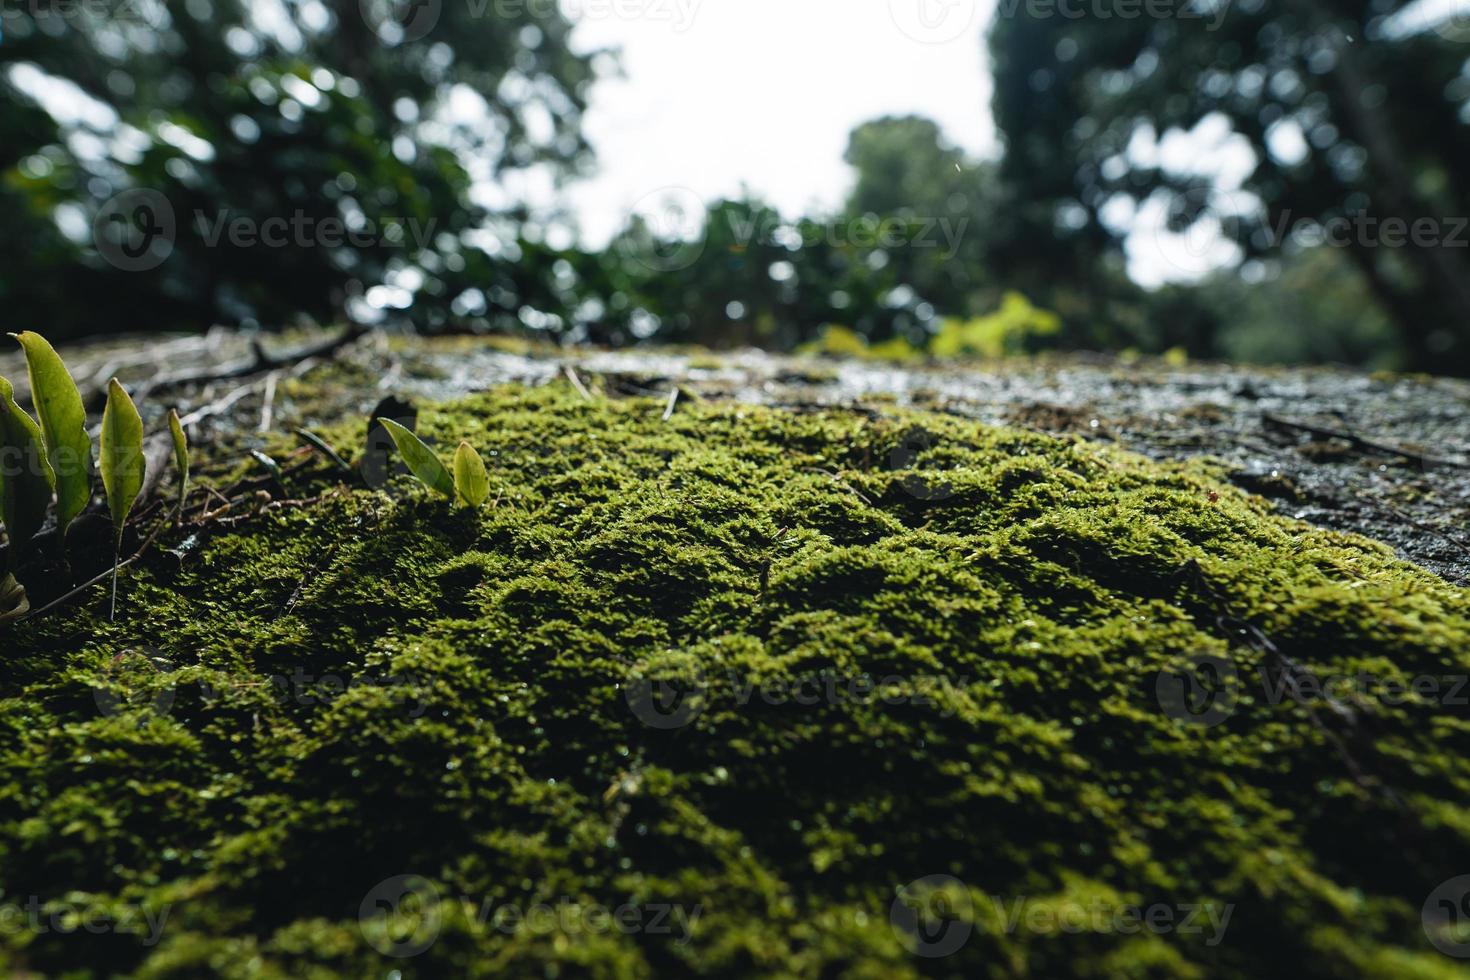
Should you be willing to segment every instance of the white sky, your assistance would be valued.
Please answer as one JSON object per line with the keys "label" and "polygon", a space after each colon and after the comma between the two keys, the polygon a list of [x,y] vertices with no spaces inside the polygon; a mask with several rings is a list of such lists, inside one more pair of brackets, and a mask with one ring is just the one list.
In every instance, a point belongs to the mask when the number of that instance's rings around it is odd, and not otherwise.
{"label": "white sky", "polygon": [[[573,43],[582,48],[620,47],[624,78],[603,80],[595,88],[584,128],[598,155],[598,173],[567,188],[561,201],[580,226],[584,243],[601,247],[636,211],[665,231],[697,236],[701,203],[748,188],[790,217],[835,208],[849,191],[854,174],[842,160],[852,128],[883,115],[918,114],[938,121],[947,139],[975,155],[995,156],[999,146],[989,107],[992,85],[984,36],[995,0],[558,0],[577,25]],[[1132,230],[1125,248],[1132,277],[1145,286],[1196,279],[1239,255],[1207,222],[1180,236],[1164,231],[1162,209],[1147,207],[1120,217]],[[1214,172],[1226,187],[1239,187],[1252,159],[1214,126],[1186,139],[1168,139],[1158,148],[1169,166]]]}
{"label": "white sky", "polygon": [[[567,189],[562,200],[580,225],[584,243],[599,247],[636,212],[663,223],[661,230],[696,234],[699,202],[740,193],[744,185],[789,217],[836,207],[850,188],[853,173],[842,160],[849,132],[860,123],[888,114],[918,114],[937,120],[949,140],[975,155],[994,156],[999,150],[989,107],[992,85],[984,37],[996,0],[557,0],[577,26],[573,42],[583,48],[620,47],[625,78],[604,80],[595,87],[584,130],[598,153],[598,174]],[[1145,286],[1192,281],[1239,260],[1239,250],[1220,236],[1221,223],[1253,209],[1254,199],[1237,191],[1255,163],[1249,147],[1217,119],[1206,119],[1191,134],[1173,133],[1153,145],[1132,146],[1130,155],[1155,158],[1170,170],[1213,175],[1220,191],[1208,203],[1223,219],[1202,221],[1183,235],[1169,232],[1157,201],[1111,217],[1129,232],[1125,246],[1130,277]],[[1446,30],[1470,39],[1470,0],[1419,0],[1401,15],[1403,31]],[[1286,147],[1292,134],[1283,131],[1276,142]]]}
{"label": "white sky", "polygon": [[[997,146],[989,109],[991,84],[981,31],[991,0],[562,0],[562,7],[578,21],[574,42],[584,47],[621,46],[626,80],[608,79],[595,86],[585,129],[598,154],[600,174],[569,189],[568,203],[579,216],[586,241],[598,245],[620,226],[639,201],[669,188],[688,189],[706,200],[740,191],[743,183],[790,217],[816,206],[831,208],[841,202],[852,181],[851,171],[842,160],[850,130],[861,123],[886,114],[921,114],[939,121],[948,139],[974,153],[992,154]],[[926,9],[932,16],[930,33],[914,18]]]}
{"label": "white sky", "polygon": [[[600,246],[636,212],[664,222],[663,231],[697,233],[701,203],[748,189],[790,217],[835,209],[851,187],[852,173],[842,158],[852,128],[883,115],[919,114],[939,122],[947,139],[977,156],[994,156],[999,148],[989,109],[991,82],[984,37],[996,0],[496,0],[503,3],[556,4],[577,24],[573,43],[585,50],[619,47],[625,78],[606,78],[594,86],[585,128],[600,161],[596,175],[568,186],[558,202],[578,221],[585,245]],[[1162,209],[1148,201],[1141,207],[1116,209],[1104,218],[1127,233],[1129,275],[1144,286],[1196,279],[1239,258],[1238,249],[1221,239],[1218,219],[1177,235],[1164,229]],[[1207,204],[1224,222],[1253,209],[1253,200],[1237,191],[1254,163],[1249,148],[1219,120],[1206,119],[1191,134],[1169,133],[1160,141],[1135,141],[1128,154],[1139,162],[1155,160],[1171,170],[1212,175],[1218,189]],[[87,100],[75,86],[57,79],[26,76],[27,65],[12,66],[9,77],[59,118],[107,129],[107,121],[86,120]],[[1457,40],[1470,40],[1470,0],[1421,0],[1401,13],[1399,29],[1408,32],[1438,30]],[[552,203],[550,185],[530,174],[525,186],[492,189],[534,203]],[[1290,131],[1270,147],[1275,156],[1291,150]]]}

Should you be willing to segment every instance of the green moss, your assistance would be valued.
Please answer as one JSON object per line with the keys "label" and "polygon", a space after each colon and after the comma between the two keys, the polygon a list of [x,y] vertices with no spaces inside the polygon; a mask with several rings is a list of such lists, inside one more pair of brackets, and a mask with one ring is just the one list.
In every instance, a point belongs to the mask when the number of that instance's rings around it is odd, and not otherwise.
{"label": "green moss", "polygon": [[[1354,725],[1321,704],[1271,703],[1254,672],[1268,660],[1228,616],[1247,619],[1303,669],[1387,678],[1457,677],[1470,671],[1470,594],[1394,558],[1384,546],[1291,523],[1201,468],[1166,467],[1106,448],[924,414],[800,413],[700,402],[662,419],[663,401],[587,401],[560,386],[504,389],[422,412],[420,430],[443,448],[468,438],[487,459],[499,505],[472,516],[404,480],[250,518],[128,571],[117,623],[97,604],[7,634],[0,716],[0,899],[169,912],[156,946],[130,935],[0,929],[0,968],[80,975],[122,970],[144,976],[594,975],[985,976],[1456,976],[1457,964],[1428,944],[1419,908],[1439,881],[1470,869],[1470,725],[1463,710],[1425,697],[1353,696]],[[437,888],[437,942],[413,959],[381,956],[387,925],[358,911],[377,882],[411,873]],[[949,957],[913,956],[889,916],[900,888],[933,874],[957,878],[945,894],[974,933]],[[1160,707],[1157,677],[1208,653],[1237,664],[1234,710],[1214,728],[1179,721]],[[561,923],[513,930],[485,910],[541,904],[580,908],[676,904],[694,918],[688,935]],[[1117,906],[1230,907],[1227,931],[1113,931]],[[682,727],[653,727],[638,692],[654,679],[687,686]],[[324,462],[288,477],[292,497],[323,493],[336,478]],[[336,446],[360,443],[361,421],[325,431]]]}

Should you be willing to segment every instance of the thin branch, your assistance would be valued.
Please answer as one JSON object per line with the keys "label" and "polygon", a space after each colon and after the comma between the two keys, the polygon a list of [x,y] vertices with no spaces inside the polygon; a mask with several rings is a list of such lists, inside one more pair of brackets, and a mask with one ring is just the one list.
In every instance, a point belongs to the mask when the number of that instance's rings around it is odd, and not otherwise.
{"label": "thin branch", "polygon": [[65,603],[105,580],[110,576],[115,576],[118,571],[131,565],[143,555],[160,533],[171,522],[164,520],[159,522],[131,557],[106,570],[64,595],[43,607],[28,614],[22,621],[30,621]]}
{"label": "thin branch", "polygon": [[302,361],[328,356],[367,335],[371,328],[353,322],[337,334],[317,343],[283,355],[272,355],[256,341],[252,343],[252,358],[197,373],[179,373],[158,377],[143,388],[145,395],[180,386],[246,378],[270,371],[289,368]]}
{"label": "thin branch", "polygon": [[232,390],[224,396],[197,409],[182,417],[179,421],[183,427],[187,428],[205,419],[225,412],[237,402],[254,390],[254,383],[244,385]]}
{"label": "thin branch", "polygon": [[265,380],[265,389],[258,431],[264,433],[270,431],[273,421],[274,407],[280,371],[270,371]]}
{"label": "thin branch", "polygon": [[582,396],[586,400],[593,400],[593,396],[583,383],[575,369],[571,365],[567,364],[563,366],[564,372],[572,385]]}
{"label": "thin branch", "polygon": [[1263,422],[1269,426],[1306,433],[1318,439],[1336,439],[1344,441],[1359,451],[1399,457],[1421,466],[1440,466],[1462,468],[1470,464],[1457,461],[1433,457],[1401,447],[1370,440],[1350,432],[1286,419],[1269,413],[1262,413]]}

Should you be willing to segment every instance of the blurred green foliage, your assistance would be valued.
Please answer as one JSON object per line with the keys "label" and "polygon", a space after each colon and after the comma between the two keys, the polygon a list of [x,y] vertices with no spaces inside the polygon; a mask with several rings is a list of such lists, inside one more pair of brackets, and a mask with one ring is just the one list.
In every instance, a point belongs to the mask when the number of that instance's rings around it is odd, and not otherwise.
{"label": "blurred green foliage", "polygon": [[931,345],[934,355],[944,357],[970,354],[994,358],[1016,351],[1027,338],[1053,335],[1060,330],[1060,319],[1056,314],[1035,308],[1022,294],[1012,292],[1007,294],[1000,308],[992,314],[967,320],[947,319]]}
{"label": "blurred green foliage", "polygon": [[[0,300],[7,329],[40,327],[56,337],[134,329],[200,329],[215,323],[273,328],[299,321],[380,320],[425,331],[518,331],[618,346],[647,340],[770,347],[996,355],[1048,348],[1126,349],[1261,361],[1325,361],[1470,374],[1470,250],[1385,246],[1360,234],[1323,244],[1322,228],[1361,213],[1434,221],[1446,236],[1469,207],[1461,175],[1470,171],[1470,61],[1447,33],[1393,28],[1396,0],[1329,8],[1238,3],[1186,16],[1120,17],[1104,2],[1067,18],[1046,4],[1003,4],[989,32],[1003,156],[974,160],[923,117],[888,117],[856,128],[845,156],[856,178],[845,202],[829,214],[783,215],[753,195],[695,205],[677,234],[656,216],[634,215],[605,250],[574,246],[517,198],[515,187],[576,178],[591,162],[580,124],[592,83],[612,63],[605,53],[576,53],[556,5],[330,0],[188,0],[27,0],[0,19],[0,216],[11,233],[0,241]],[[1164,213],[1169,233],[1210,227],[1239,247],[1237,261],[1197,280],[1146,290],[1128,276],[1130,237],[1148,209]],[[1237,192],[1223,194],[1210,174],[1163,166],[1156,144],[1221,123],[1257,160]]]}
{"label": "blurred green foliage", "polygon": [[[383,302],[423,328],[445,324],[452,299],[472,287],[512,311],[539,287],[523,282],[516,242],[523,216],[493,207],[471,192],[472,184],[539,167],[563,174],[581,167],[588,155],[579,124],[594,66],[567,48],[569,26],[551,6],[433,2],[400,8],[368,0],[189,0],[97,0],[64,4],[36,1],[4,10],[0,63],[0,210],[10,232],[0,244],[0,298],[10,323],[43,327],[53,334],[229,323],[275,325],[303,316],[322,321],[354,313],[354,303],[378,286]],[[155,191],[142,200],[117,194]]]}
{"label": "blurred green foliage", "polygon": [[[1379,0],[1156,4],[1154,16],[1125,15],[1125,4],[1103,1],[1069,6],[1067,17],[1040,3],[1003,3],[988,39],[995,76],[994,116],[1007,141],[1002,177],[1028,205],[1017,217],[1030,227],[1018,238],[1060,276],[1076,282],[1123,241],[1131,218],[1153,207],[1165,213],[1169,230],[1212,229],[1237,243],[1252,285],[1218,284],[1193,297],[1221,329],[1245,330],[1253,339],[1220,340],[1218,353],[1268,353],[1272,358],[1379,359],[1442,373],[1470,374],[1470,183],[1470,33],[1453,6]],[[1231,156],[1243,152],[1248,165],[1234,180],[1223,174]],[[1239,299],[1265,318],[1241,325]],[[1267,322],[1286,327],[1269,343]],[[1208,140],[1208,130],[1229,133],[1229,140]],[[1284,324],[1285,306],[1298,314]]]}

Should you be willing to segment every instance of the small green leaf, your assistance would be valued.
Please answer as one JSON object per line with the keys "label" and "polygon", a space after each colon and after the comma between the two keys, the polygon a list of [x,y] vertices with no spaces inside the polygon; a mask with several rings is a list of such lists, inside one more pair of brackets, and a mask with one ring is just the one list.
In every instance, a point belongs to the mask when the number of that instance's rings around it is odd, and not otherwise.
{"label": "small green leaf", "polygon": [[86,429],[86,416],[81,395],[71,375],[60,357],[48,342],[38,334],[27,331],[12,335],[21,344],[27,361],[32,399],[44,438],[47,456],[55,476],[58,528],[62,536],[71,522],[91,501],[93,464],[91,440]]}
{"label": "small green leaf", "polygon": [[45,452],[43,435],[37,423],[15,403],[12,384],[0,377],[0,515],[10,539],[10,562],[14,564],[20,549],[42,526],[56,481]]}
{"label": "small green leaf", "polygon": [[270,475],[276,482],[278,486],[282,485],[284,473],[279,462],[269,455],[259,450],[251,450],[250,455],[254,460],[267,470]]}
{"label": "small green leaf", "polygon": [[125,522],[142,489],[146,465],[143,450],[143,426],[138,411],[123,386],[115,378],[109,381],[108,396],[102,420],[100,468],[117,538],[120,542]]}
{"label": "small green leaf", "polygon": [[188,438],[176,409],[170,408],[168,415],[168,424],[173,446],[174,457],[179,477],[179,507],[182,514],[187,498],[189,475],[189,464]]}
{"label": "small green leaf", "polygon": [[479,508],[489,496],[489,479],[483,460],[472,446],[466,441],[461,441],[454,457],[454,486],[457,498],[462,503],[472,508]]}
{"label": "small green leaf", "polygon": [[324,455],[343,472],[351,475],[352,471],[350,466],[333,447],[320,437],[306,429],[298,429],[294,431],[298,437]]}
{"label": "small green leaf", "polygon": [[421,483],[451,499],[455,494],[454,482],[449,473],[435,454],[411,431],[391,419],[379,418],[380,422],[388,432],[408,468]]}
{"label": "small green leaf", "polygon": [[0,581],[0,623],[19,619],[25,615],[30,609],[28,598],[24,588],[11,574],[6,574]]}

